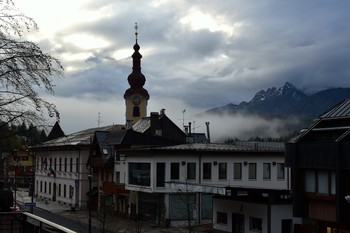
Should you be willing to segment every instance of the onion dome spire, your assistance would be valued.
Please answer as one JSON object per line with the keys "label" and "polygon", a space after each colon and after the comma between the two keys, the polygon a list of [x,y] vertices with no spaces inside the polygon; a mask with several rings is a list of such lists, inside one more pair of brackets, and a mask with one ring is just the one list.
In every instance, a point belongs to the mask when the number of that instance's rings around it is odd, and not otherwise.
{"label": "onion dome spire", "polygon": [[149,95],[147,91],[143,87],[145,83],[146,80],[144,75],[142,74],[141,69],[141,61],[142,55],[139,53],[140,47],[138,43],[138,30],[137,32],[138,26],[136,22],[135,24],[135,45],[133,46],[134,52],[132,55],[133,63],[132,72],[128,77],[128,82],[130,86],[130,88],[125,92],[124,97],[126,97],[133,94],[133,93],[137,92],[143,96],[148,99]]}

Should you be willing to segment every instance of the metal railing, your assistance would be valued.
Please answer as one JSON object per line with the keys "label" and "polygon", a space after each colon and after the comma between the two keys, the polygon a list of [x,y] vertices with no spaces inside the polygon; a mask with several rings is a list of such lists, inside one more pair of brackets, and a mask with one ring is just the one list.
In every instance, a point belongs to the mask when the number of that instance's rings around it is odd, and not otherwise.
{"label": "metal railing", "polygon": [[27,212],[0,212],[0,233],[38,233],[36,232],[44,233],[76,233],[76,231],[73,231],[67,228],[43,218]]}

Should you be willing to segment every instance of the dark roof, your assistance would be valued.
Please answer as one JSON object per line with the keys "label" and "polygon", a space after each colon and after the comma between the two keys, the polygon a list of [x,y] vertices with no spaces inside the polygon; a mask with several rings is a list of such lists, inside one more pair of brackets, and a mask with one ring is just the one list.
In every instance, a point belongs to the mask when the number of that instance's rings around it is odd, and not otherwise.
{"label": "dark roof", "polygon": [[[350,134],[350,98],[348,98],[338,104],[326,112],[322,114],[314,120],[313,124],[307,129],[303,130],[299,135],[294,138],[290,140],[290,143],[295,143],[301,139],[316,140],[316,138],[319,142],[322,138],[323,141],[338,141]],[[326,135],[327,133],[327,137],[321,135]]]}
{"label": "dark roof", "polygon": [[125,125],[111,125],[107,126],[87,129],[77,132],[61,137],[48,141],[38,145],[31,147],[34,148],[52,147],[65,146],[71,146],[86,145],[90,145],[91,137],[93,137],[96,130],[97,131],[106,131],[118,128],[118,129],[125,128]]}
{"label": "dark roof", "polygon": [[158,147],[150,148],[141,148],[129,149],[135,151],[204,151],[208,152],[212,151],[219,152],[284,152],[285,144],[281,142],[235,142],[234,144],[230,144],[208,143],[195,143],[183,144],[171,146]]}
{"label": "dark roof", "polygon": [[95,148],[99,150],[101,156],[105,162],[111,162],[116,154],[115,149],[119,146],[123,148],[138,147],[165,146],[174,144],[173,141],[167,139],[162,137],[154,136],[134,131],[132,129],[118,128],[114,128],[107,131],[95,131],[95,134],[93,144]]}
{"label": "dark roof", "polygon": [[320,119],[335,118],[339,118],[350,117],[350,98],[346,99],[337,105],[335,106],[330,110],[326,112],[319,116]]}
{"label": "dark roof", "polygon": [[61,137],[63,137],[65,135],[58,122],[56,122],[50,132],[47,138],[47,142],[48,141]]}

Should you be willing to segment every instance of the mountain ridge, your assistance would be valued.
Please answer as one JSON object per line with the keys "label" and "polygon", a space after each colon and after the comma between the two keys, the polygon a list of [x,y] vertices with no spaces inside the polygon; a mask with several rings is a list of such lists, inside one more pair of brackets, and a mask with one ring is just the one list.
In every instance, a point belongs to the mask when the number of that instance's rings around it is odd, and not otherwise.
{"label": "mountain ridge", "polygon": [[293,84],[286,82],[283,86],[278,88],[274,87],[258,91],[249,102],[243,101],[239,104],[230,103],[226,105],[213,108],[206,111],[206,113],[213,114],[238,114],[236,113],[253,114],[265,116],[287,117],[294,116],[314,119],[320,115],[345,99],[350,97],[350,88],[344,88],[340,87],[327,89],[308,95],[296,88]]}

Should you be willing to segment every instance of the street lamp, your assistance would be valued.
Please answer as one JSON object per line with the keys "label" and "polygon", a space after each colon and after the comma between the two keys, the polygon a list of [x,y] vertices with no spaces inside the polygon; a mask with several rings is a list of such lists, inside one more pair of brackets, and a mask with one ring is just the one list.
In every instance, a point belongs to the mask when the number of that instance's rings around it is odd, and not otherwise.
{"label": "street lamp", "polygon": [[16,155],[15,162],[15,167],[14,182],[14,197],[15,195],[13,206],[16,210],[17,200],[17,178],[18,168],[19,170],[18,165],[18,149],[15,149],[14,152],[16,153],[15,157]]}
{"label": "street lamp", "polygon": [[90,174],[88,175],[89,187],[89,233],[91,233],[91,211],[92,199],[91,201],[92,197],[91,199],[92,182],[91,167],[90,165]]}

